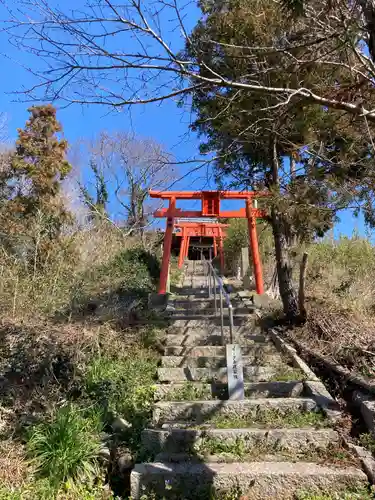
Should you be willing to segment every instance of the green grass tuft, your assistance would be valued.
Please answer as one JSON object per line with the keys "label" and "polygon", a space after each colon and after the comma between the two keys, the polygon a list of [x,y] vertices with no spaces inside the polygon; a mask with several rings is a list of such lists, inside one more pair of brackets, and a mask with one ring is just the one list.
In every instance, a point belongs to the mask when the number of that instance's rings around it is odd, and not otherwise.
{"label": "green grass tuft", "polygon": [[277,410],[269,409],[260,409],[256,414],[252,413],[242,417],[231,417],[224,415],[218,415],[214,417],[209,421],[217,428],[244,428],[257,426],[262,427],[277,428],[288,427],[286,428],[311,427],[320,428],[330,426],[329,422],[326,417],[322,412],[307,412],[293,411],[281,412]]}
{"label": "green grass tuft", "polygon": [[346,491],[329,493],[317,493],[307,492],[301,491],[295,495],[296,500],[374,500],[374,491],[371,491],[366,487],[361,488],[355,487],[353,488],[348,488]]}
{"label": "green grass tuft", "polygon": [[100,415],[94,413],[88,417],[77,407],[70,404],[57,410],[50,421],[37,424],[32,428],[27,445],[28,453],[36,466],[38,476],[48,478],[53,487],[58,487],[69,479],[87,480],[97,472],[96,461],[100,445],[99,434],[102,428]]}
{"label": "green grass tuft", "polygon": [[371,453],[375,454],[375,440],[374,436],[370,433],[365,433],[367,434],[361,434],[360,437],[360,444],[364,447],[368,449]]}
{"label": "green grass tuft", "polygon": [[273,378],[274,381],[281,381],[285,382],[294,381],[301,381],[306,380],[306,376],[304,372],[302,370],[295,368],[289,367],[288,365],[284,364],[278,368]]}
{"label": "green grass tuft", "polygon": [[72,481],[68,481],[58,489],[52,486],[48,480],[36,480],[11,489],[8,487],[0,484],[0,500],[109,500],[114,499],[113,495],[108,490],[104,490],[101,482],[97,480],[83,484],[78,484]]}
{"label": "green grass tuft", "polygon": [[212,398],[211,390],[201,386],[196,386],[193,382],[189,381],[184,383],[182,387],[176,389],[165,395],[165,399],[172,401],[183,401],[206,400],[211,400]]}
{"label": "green grass tuft", "polygon": [[278,442],[274,443],[267,442],[267,439],[260,439],[255,443],[240,437],[228,442],[212,437],[205,436],[201,441],[195,443],[193,451],[203,457],[210,455],[230,455],[237,460],[242,461],[255,461],[264,460],[265,455],[275,455],[287,461],[305,461],[319,463],[344,463],[352,465],[356,465],[357,461],[350,452],[338,444],[332,444],[324,448],[315,446],[313,442],[302,449],[291,449]]}

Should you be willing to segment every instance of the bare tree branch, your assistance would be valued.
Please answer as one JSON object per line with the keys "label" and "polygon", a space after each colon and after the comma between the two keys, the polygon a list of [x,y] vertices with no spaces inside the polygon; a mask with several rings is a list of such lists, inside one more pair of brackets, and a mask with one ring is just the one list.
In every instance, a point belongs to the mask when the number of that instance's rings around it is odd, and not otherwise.
{"label": "bare tree branch", "polygon": [[[222,89],[227,88],[276,98],[278,102],[263,110],[267,111],[301,101],[343,111],[356,116],[365,116],[369,122],[375,122],[375,111],[355,98],[339,98],[322,88],[310,88],[303,84],[286,87],[259,84],[255,77],[262,69],[256,68],[253,76],[245,73],[234,78],[227,78],[208,65],[204,56],[205,48],[197,45],[191,35],[182,12],[186,6],[177,0],[166,2],[162,0],[127,0],[120,2],[109,0],[90,0],[72,10],[64,10],[45,0],[19,0],[17,9],[9,13],[7,28],[12,42],[19,50],[28,51],[36,57],[40,81],[27,91],[28,99],[58,99],[68,104],[102,104],[116,107],[157,102],[179,98],[203,88]],[[375,80],[375,63],[364,52],[359,41],[355,42],[347,35],[349,28],[354,27],[365,36],[367,27],[365,15],[370,0],[358,2],[359,7],[348,7],[346,0],[338,0],[336,12],[327,12],[324,5],[320,9],[314,4],[308,5],[306,12],[306,33],[302,42],[279,42],[273,46],[232,45],[209,39],[206,43],[220,47],[233,57],[245,57],[259,60],[260,55],[276,53],[292,58],[296,49],[305,49],[305,58],[294,57],[295,68],[310,64],[324,65],[333,69],[339,65],[347,67],[322,49],[325,43],[340,40],[359,62],[352,72],[370,82]],[[180,50],[189,45],[193,59],[184,57]],[[176,37],[174,29],[178,29],[182,37]],[[275,0],[275,9],[280,3]],[[171,27],[171,18],[176,21]],[[124,52],[123,47],[131,48]]]}

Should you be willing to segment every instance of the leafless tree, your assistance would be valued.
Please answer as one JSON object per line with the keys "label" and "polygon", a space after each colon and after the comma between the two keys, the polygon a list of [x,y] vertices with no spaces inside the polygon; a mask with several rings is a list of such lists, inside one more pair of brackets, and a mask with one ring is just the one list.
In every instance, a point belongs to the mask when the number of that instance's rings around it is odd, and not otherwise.
{"label": "leafless tree", "polygon": [[[125,220],[128,227],[134,231],[142,231],[147,224],[154,207],[150,201],[148,195],[149,189],[158,190],[166,189],[176,176],[175,169],[171,164],[171,156],[164,151],[162,146],[153,139],[136,137],[126,132],[117,132],[113,133],[101,132],[98,137],[86,144],[87,155],[96,169],[95,179],[97,192],[101,190],[100,205],[100,211],[102,215],[106,208],[102,206],[115,199],[119,209],[115,217]],[[95,205],[98,200],[90,200],[91,205]]]}
{"label": "leafless tree", "polygon": [[[32,70],[41,80],[27,93],[32,98],[62,99],[65,103],[105,104],[116,107],[162,101],[169,98],[181,99],[183,95],[199,88],[229,88],[275,97],[278,102],[272,107],[281,107],[300,100],[342,110],[357,116],[364,116],[370,121],[375,121],[375,110],[366,106],[366,97],[362,97],[360,87],[374,81],[375,73],[374,29],[375,9],[373,0],[323,2],[307,0],[302,28],[303,41],[291,42],[286,35],[269,46],[229,46],[217,40],[207,40],[207,44],[215,45],[218,50],[232,50],[237,56],[255,61],[253,74],[246,73],[231,80],[220,74],[205,62],[204,49],[191,35],[191,18],[195,12],[194,3],[188,0],[78,0],[73,7],[60,8],[56,0],[18,0],[18,7],[9,12],[8,27],[12,42],[21,50],[27,50],[37,57],[36,65]],[[333,93],[331,89],[307,87],[297,79],[289,86],[262,85],[257,78],[260,66],[256,63],[262,56],[270,53],[286,56],[295,70],[302,66],[314,69],[322,66],[336,70],[338,66],[351,71],[354,86]],[[344,44],[348,54],[348,61],[335,57],[335,48],[340,51]],[[180,50],[187,46],[193,58],[186,58]],[[217,0],[214,8],[225,9],[224,0]],[[296,56],[295,48],[304,47],[303,57]],[[332,50],[325,50],[327,40],[332,40]],[[276,9],[287,0],[275,0]]]}

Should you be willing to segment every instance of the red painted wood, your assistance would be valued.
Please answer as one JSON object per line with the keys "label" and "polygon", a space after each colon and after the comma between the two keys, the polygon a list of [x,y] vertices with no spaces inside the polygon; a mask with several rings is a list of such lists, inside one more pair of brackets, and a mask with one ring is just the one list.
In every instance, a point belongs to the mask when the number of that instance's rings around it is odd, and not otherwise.
{"label": "red painted wood", "polygon": [[256,291],[259,295],[264,293],[264,287],[261,261],[259,251],[257,235],[256,226],[256,219],[254,215],[254,211],[252,207],[252,202],[249,198],[246,202],[246,207],[248,222],[248,227],[250,242],[251,251],[252,255],[253,265],[256,287]]}
{"label": "red painted wood", "polygon": [[[168,217],[166,227],[164,239],[163,255],[161,269],[159,288],[158,294],[166,294],[167,290],[167,286],[169,270],[170,259],[171,253],[171,248],[173,235],[174,221],[174,217]],[[175,198],[171,198],[169,203],[172,214],[175,208],[176,200]]]}

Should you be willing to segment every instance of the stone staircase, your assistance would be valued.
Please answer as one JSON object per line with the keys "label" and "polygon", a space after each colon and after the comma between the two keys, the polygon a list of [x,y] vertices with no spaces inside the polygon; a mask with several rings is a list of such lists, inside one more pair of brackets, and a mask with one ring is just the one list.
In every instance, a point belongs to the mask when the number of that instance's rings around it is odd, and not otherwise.
{"label": "stone staircase", "polygon": [[[334,400],[294,351],[275,335],[263,335],[255,325],[254,307],[237,297],[232,300],[235,311],[235,336],[242,349],[244,373],[245,401],[228,400],[225,348],[221,344],[220,319],[214,315],[214,302],[207,297],[206,281],[201,263],[189,263],[184,283],[174,301],[175,311],[165,339],[165,352],[158,372],[159,382],[156,388],[152,427],[143,431],[142,440],[144,455],[148,461],[135,465],[131,475],[131,493],[133,499],[277,499],[310,498],[323,493],[363,491],[367,484],[367,477],[362,471],[358,459],[345,447],[337,430],[340,414]],[[229,326],[224,326],[226,341],[229,342]]]}

